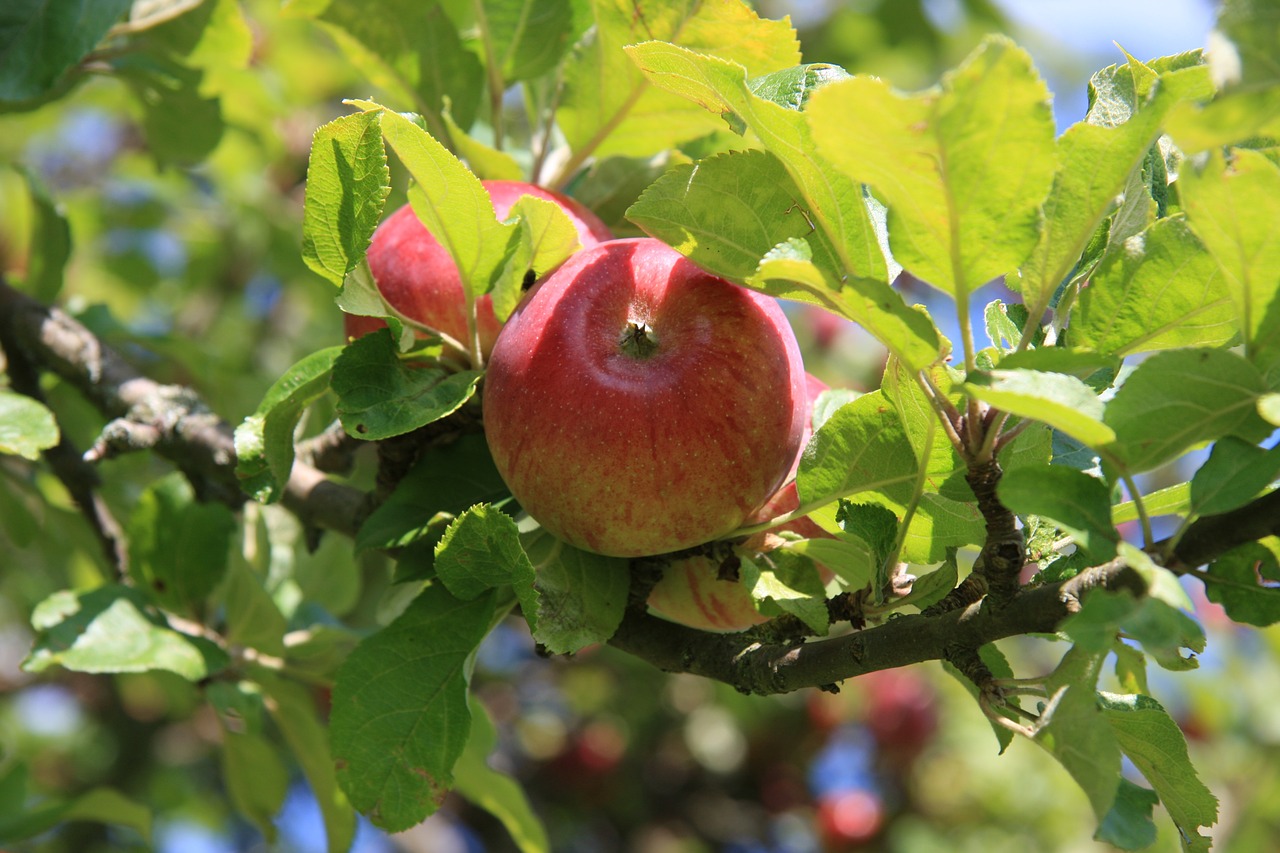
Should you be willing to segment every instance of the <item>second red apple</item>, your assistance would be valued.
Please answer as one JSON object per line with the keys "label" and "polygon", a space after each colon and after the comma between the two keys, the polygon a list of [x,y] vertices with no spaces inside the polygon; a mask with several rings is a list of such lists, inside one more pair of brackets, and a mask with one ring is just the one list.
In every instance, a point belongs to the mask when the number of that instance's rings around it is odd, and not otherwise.
{"label": "second red apple", "polygon": [[[382,295],[394,308],[410,319],[435,329],[465,344],[467,337],[467,321],[463,285],[453,258],[420,221],[409,205],[404,205],[385,220],[374,233],[367,254],[371,272]],[[586,207],[567,196],[526,183],[514,181],[484,181],[498,219],[506,219],[517,200],[525,194],[557,203],[574,224],[584,249],[613,237],[608,227]],[[490,296],[481,296],[477,304],[477,322],[482,354],[488,356],[503,325],[494,314]],[[386,326],[380,318],[347,314],[343,320],[347,338],[356,338]]]}

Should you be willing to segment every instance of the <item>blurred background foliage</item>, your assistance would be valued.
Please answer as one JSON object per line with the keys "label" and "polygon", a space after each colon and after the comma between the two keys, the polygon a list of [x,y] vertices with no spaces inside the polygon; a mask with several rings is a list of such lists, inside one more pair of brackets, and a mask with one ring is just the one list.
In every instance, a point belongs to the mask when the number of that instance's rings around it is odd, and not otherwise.
{"label": "blurred background foliage", "polygon": [[[349,62],[324,30],[273,0],[211,0],[191,14],[225,16],[215,43],[189,44],[180,19],[147,35],[151,48],[133,57],[91,57],[117,71],[91,78],[56,100],[0,113],[0,273],[24,280],[36,247],[57,244],[40,206],[54,203],[67,217],[73,247],[61,292],[44,292],[161,381],[190,384],[231,424],[252,412],[270,383],[301,355],[341,340],[341,321],[329,286],[303,267],[299,239],[307,153],[314,128],[346,111],[342,98],[373,95],[394,103]],[[845,851],[1083,851],[1096,849],[1087,800],[1055,762],[1021,739],[1001,757],[989,726],[961,685],[935,664],[863,677],[834,694],[814,692],[761,700],[689,676],[669,677],[606,647],[551,661],[537,656],[522,622],[497,629],[481,651],[475,688],[499,730],[500,760],[527,788],[557,850],[656,853]],[[33,640],[28,625],[34,605],[58,589],[92,587],[108,579],[96,540],[55,479],[0,458],[0,770],[25,764],[35,801],[110,785],[155,811],[154,848],[167,853],[244,850],[310,851],[324,849],[318,808],[296,774],[272,845],[235,813],[221,777],[223,727],[196,685],[161,673],[104,677],[54,671],[31,677],[18,669]],[[760,0],[763,15],[793,15],[807,59],[885,76],[903,89],[926,87],[992,30],[1009,32],[1033,52],[1052,89],[1060,127],[1082,117],[1088,74],[1122,58],[1112,39],[1143,59],[1202,46],[1215,14],[1210,2],[1040,2],[1004,0]],[[1175,676],[1153,670],[1159,694],[1188,734],[1192,760],[1223,805],[1216,850],[1280,850],[1280,632],[1237,628],[1200,599],[1210,642],[1197,670]],[[363,554],[354,572],[350,544],[330,535],[310,551],[296,522],[276,507],[251,507],[249,521],[272,532],[270,554],[246,547],[245,559],[265,566],[271,593],[286,614],[316,606],[352,625],[373,625],[396,605],[385,558]],[[792,312],[810,370],[835,386],[866,388],[877,382],[883,356],[857,328],[814,311]],[[362,824],[355,850],[472,851],[512,849],[507,833],[489,816],[456,797],[425,824],[392,838]],[[68,821],[17,850],[74,851],[145,849],[140,836],[126,828]],[[131,455],[104,464],[105,497],[126,519],[144,487],[169,471],[148,455]],[[52,380],[46,390],[71,438],[85,448],[104,424],[76,395]],[[1020,672],[1050,670],[1061,649],[1041,639],[1002,644]],[[589,180],[578,195],[617,211],[629,200],[593,196]],[[1155,850],[1178,849],[1171,825],[1164,821]],[[0,772],[0,803],[21,780]],[[198,87],[170,85],[181,74],[200,74]],[[307,423],[313,433],[328,422],[319,411]]]}

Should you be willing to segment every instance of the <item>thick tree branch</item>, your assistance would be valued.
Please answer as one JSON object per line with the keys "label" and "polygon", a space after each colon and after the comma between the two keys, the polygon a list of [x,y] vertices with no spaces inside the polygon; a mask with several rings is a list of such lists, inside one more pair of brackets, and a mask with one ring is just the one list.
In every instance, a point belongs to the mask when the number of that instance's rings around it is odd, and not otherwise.
{"label": "thick tree branch", "polygon": [[1241,545],[1273,535],[1280,535],[1280,490],[1276,490],[1256,499],[1247,505],[1223,514],[1202,517],[1191,524],[1174,548],[1172,558],[1167,564],[1171,569],[1194,568],[1212,561],[1223,554]]}
{"label": "thick tree branch", "polygon": [[[191,389],[161,384],[140,374],[133,366],[65,312],[44,305],[0,280],[0,343],[12,363],[51,371],[74,387],[110,422],[88,457],[94,461],[131,449],[149,448],[180,467],[202,500],[215,500],[236,508],[247,500],[236,476],[236,460],[232,427],[208,409]],[[368,509],[362,492],[328,480],[316,469],[300,461],[295,463],[283,502],[307,522],[353,536]]]}
{"label": "thick tree branch", "polygon": [[1005,607],[995,608],[985,601],[937,615],[905,615],[878,626],[833,638],[803,643],[762,644],[747,634],[713,634],[669,622],[630,608],[610,644],[668,671],[688,672],[725,682],[747,693],[764,694],[784,693],[808,687],[829,685],[870,672],[949,658],[956,648],[976,649],[990,642],[1017,635],[1054,632],[1065,618],[1079,609],[1081,596],[1092,589],[1126,590],[1137,596],[1145,593],[1145,584],[1137,572],[1118,562],[1090,569],[1067,581],[1019,592]]}

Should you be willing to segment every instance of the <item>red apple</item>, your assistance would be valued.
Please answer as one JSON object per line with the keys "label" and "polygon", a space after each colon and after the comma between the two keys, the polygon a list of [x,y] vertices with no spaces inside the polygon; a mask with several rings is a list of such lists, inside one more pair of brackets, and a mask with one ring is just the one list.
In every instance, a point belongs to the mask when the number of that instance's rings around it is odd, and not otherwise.
{"label": "red apple", "polygon": [[578,253],[535,287],[501,332],[489,363],[483,398],[486,435],[498,470],[520,504],[549,531],[575,546],[604,555],[627,557],[667,553],[710,541],[739,527],[782,483],[798,451],[807,412],[803,367],[797,343],[786,318],[774,300],[711,275],[663,243],[648,237],[606,242]]}
{"label": "red apple", "polygon": [[[739,631],[766,620],[755,607],[750,593],[742,583],[732,578],[722,578],[719,566],[706,556],[694,555],[677,560],[665,569],[663,577],[654,587],[648,600],[649,607],[656,614],[688,626],[710,631]],[[745,525],[763,523],[800,507],[794,477],[801,455],[797,453],[786,483],[745,521]],[[807,416],[801,443],[801,450],[812,433],[812,410],[815,399],[829,386],[806,372]],[[828,533],[806,516],[779,526],[775,531],[792,531],[806,538],[829,537]],[[745,543],[746,547],[766,551],[781,544],[781,539],[758,533]],[[824,580],[831,576],[824,568]]]}
{"label": "red apple", "polygon": [[[406,317],[438,330],[464,344],[468,338],[463,286],[455,263],[446,250],[424,226],[409,205],[404,205],[385,220],[374,233],[367,255],[373,277],[384,298]],[[559,204],[574,224],[584,249],[612,237],[611,231],[589,209],[567,196],[526,183],[514,181],[484,181],[497,217],[504,220],[518,199],[527,194]],[[485,295],[477,303],[477,322],[482,354],[487,357],[502,327],[493,310],[491,298]],[[344,321],[346,337],[356,338],[386,326],[380,318],[346,314]]]}

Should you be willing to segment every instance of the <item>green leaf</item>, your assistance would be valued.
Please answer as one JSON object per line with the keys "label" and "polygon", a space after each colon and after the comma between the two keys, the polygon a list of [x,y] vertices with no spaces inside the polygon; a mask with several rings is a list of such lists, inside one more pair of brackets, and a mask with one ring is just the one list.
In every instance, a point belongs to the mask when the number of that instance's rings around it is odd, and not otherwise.
{"label": "green leaf", "polygon": [[536,605],[533,597],[534,569],[521,545],[516,524],[509,516],[490,506],[481,504],[471,508],[452,522],[435,548],[435,568],[440,579],[452,594],[463,600],[470,600],[493,588],[509,585],[514,586],[532,626],[536,630]]}
{"label": "green leaf", "polygon": [[250,647],[269,654],[283,655],[285,651],[283,638],[288,628],[288,622],[256,573],[241,558],[233,561],[225,579],[221,593],[225,614],[226,627],[225,634],[227,641],[233,644]]}
{"label": "green leaf", "polygon": [[813,561],[790,549],[781,549],[770,552],[767,560],[742,559],[742,583],[749,589],[761,612],[767,615],[789,614],[799,619],[816,635],[821,636],[827,633],[830,619],[824,592],[824,586]]}
{"label": "green leaf", "polygon": [[182,473],[174,472],[157,481],[140,496],[127,524],[130,546],[129,574],[135,583],[161,605],[182,613],[196,613],[223,578],[237,528],[235,514],[223,504],[198,502],[190,483]]}
{"label": "green leaf", "polygon": [[[889,287],[865,282],[857,287],[843,286],[844,262],[824,230],[818,230],[801,203],[802,195],[783,163],[766,150],[727,152],[691,165],[676,165],[650,186],[627,211],[628,218],[652,235],[675,247],[705,269],[741,285],[752,287],[777,297],[811,303],[861,323],[896,351],[903,351],[914,363],[927,364],[938,358],[937,335],[927,317],[906,307],[901,297]],[[873,292],[884,300],[867,298]]]}
{"label": "green leaf", "polygon": [[1140,850],[1152,844],[1157,839],[1157,830],[1152,817],[1153,807],[1160,801],[1155,792],[1122,778],[1112,807],[1103,818],[1093,838],[1124,850]]}
{"label": "green leaf", "polygon": [[1185,349],[1159,352],[1141,362],[1105,407],[1104,424],[1115,432],[1115,442],[1107,451],[1134,472],[1149,470],[1180,455],[1197,444],[1232,434],[1261,439],[1270,429],[1258,429],[1262,422],[1256,411],[1256,401],[1266,389],[1257,368],[1232,351],[1216,349]]}
{"label": "green leaf", "polygon": [[554,654],[571,654],[593,644],[605,641],[614,634],[623,617],[630,585],[629,560],[602,556],[579,550],[539,530],[525,544],[525,550],[536,572],[535,589],[537,596],[536,616],[528,621],[537,627],[533,638]]}
{"label": "green leaf", "polygon": [[1104,563],[1115,556],[1119,535],[1111,521],[1110,510],[1110,490],[1104,481],[1068,467],[1048,464],[1022,467],[1004,474],[998,486],[998,494],[1002,503],[1019,515],[1034,515],[1049,519],[1071,535],[1077,546],[1085,551],[1094,564]]}
{"label": "green leaf", "polygon": [[892,511],[876,503],[855,503],[842,499],[835,517],[842,531],[865,545],[876,567],[884,563],[892,552],[898,537],[899,519]]}
{"label": "green leaf", "polygon": [[[838,538],[818,538],[789,541],[783,546],[790,552],[804,556],[829,569],[844,582],[849,590],[859,590],[871,583],[881,563],[865,542],[853,535],[848,535]],[[883,510],[893,520],[893,528],[896,535],[896,517],[881,507],[875,506],[876,510]],[[889,548],[894,543],[891,538]]]}
{"label": "green leaf", "polygon": [[953,553],[934,570],[917,577],[907,595],[892,600],[890,604],[895,607],[909,605],[923,610],[940,601],[957,586],[959,581],[957,564]]}
{"label": "green leaf", "polygon": [[84,593],[65,591],[55,593],[38,605],[32,615],[32,624],[38,633],[34,647],[22,665],[23,671],[39,673],[56,664],[72,671],[91,673],[144,672],[154,670],[171,671],[190,681],[199,681],[223,669],[229,662],[226,653],[208,641],[172,630],[159,618],[148,613],[142,594],[122,585],[107,585]]}
{"label": "green leaf", "polygon": [[1197,515],[1211,515],[1227,512],[1247,503],[1267,487],[1280,473],[1280,449],[1265,450],[1257,446],[1233,437],[1227,437],[1216,443],[1209,457],[1192,478],[1190,486],[1191,512]]}
{"label": "green leaf", "polygon": [[384,137],[415,181],[409,192],[409,200],[416,215],[455,261],[469,303],[489,290],[508,253],[508,246],[516,232],[516,226],[498,222],[488,193],[477,177],[436,139],[408,118],[369,101],[350,101],[359,109],[382,112],[381,128]]}
{"label": "green leaf", "polygon": [[[770,264],[762,264],[753,281],[761,283],[771,280],[793,281],[801,287],[772,293],[790,298],[803,298],[796,293],[830,291],[828,308],[857,321],[911,366],[921,368],[937,360],[940,348],[939,335],[926,316],[906,308],[899,295],[887,285],[886,260],[872,222],[868,200],[859,184],[834,169],[818,154],[803,114],[756,95],[750,88],[743,68],[729,61],[654,41],[629,47],[627,51],[653,82],[749,129],[785,168],[797,190],[785,208],[827,239],[841,260],[837,278],[828,281],[817,274],[817,268],[794,241],[780,241]],[[788,221],[783,227],[800,227]]]}
{"label": "green leaf", "polygon": [[1203,577],[1206,595],[1209,600],[1222,605],[1230,617],[1237,622],[1263,627],[1280,622],[1280,570],[1275,553],[1265,545],[1255,542],[1233,549],[1212,563]]}
{"label": "green leaf", "polygon": [[[1009,284],[1023,293],[1033,314],[1047,306],[1062,281],[1066,279],[1117,195],[1124,191],[1129,177],[1158,138],[1160,122],[1170,107],[1182,97],[1185,86],[1175,85],[1171,75],[1162,80],[1154,101],[1140,103],[1128,94],[1113,101],[1093,89],[1093,105],[1088,118],[1069,127],[1057,141],[1057,168],[1051,192],[1044,205],[1044,225],[1032,254]],[[1116,68],[1118,78],[1128,82],[1131,93],[1133,74],[1146,71],[1140,62]],[[1095,87],[1103,78],[1095,76]]]}
{"label": "green leaf", "polygon": [[130,8],[131,0],[76,0],[60,3],[49,3],[44,0],[11,0],[0,18],[0,101],[18,102],[35,100],[50,91],[64,74],[83,59],[105,36],[107,32]]}
{"label": "green leaf", "polygon": [[752,93],[761,98],[792,110],[803,110],[812,94],[829,83],[848,78],[852,75],[839,66],[827,63],[811,63],[798,65],[749,80],[748,85]]}
{"label": "green leaf", "polygon": [[454,144],[454,150],[476,175],[483,180],[507,180],[520,181],[524,176],[524,169],[510,154],[492,147],[469,135],[454,121],[451,111],[446,108],[441,117]]}
{"label": "green leaf", "polygon": [[149,26],[136,36],[136,42],[149,50],[171,56],[189,67],[203,69],[243,69],[248,67],[253,55],[253,32],[237,0],[208,0],[193,6],[188,3],[171,3],[168,12],[180,5],[187,6],[186,10],[160,23]]}
{"label": "green leaf", "polygon": [[944,75],[940,89],[905,97],[877,78],[859,77],[829,85],[814,95],[807,110],[819,152],[847,175],[872,187],[889,208],[888,229],[894,258],[919,278],[961,299],[986,282],[1015,270],[1035,245],[1041,229],[1041,206],[1050,190],[1055,170],[1054,127],[1049,93],[1026,52],[1002,37],[988,37],[957,69]]}
{"label": "green leaf", "polygon": [[400,482],[390,496],[365,521],[356,537],[355,546],[358,551],[367,548],[399,548],[425,538],[442,535],[447,522],[474,504],[498,500],[507,495],[506,487],[497,471],[482,435],[466,435],[451,445],[433,448],[423,454]]}
{"label": "green leaf", "polygon": [[1052,754],[1063,766],[1086,794],[1100,825],[1115,803],[1121,775],[1121,751],[1097,704],[1096,682],[1103,655],[1099,653],[1087,653],[1074,646],[1064,657],[1062,662],[1048,680],[1050,699],[1041,715],[1034,741]]}
{"label": "green leaf", "polygon": [[[60,204],[53,199],[43,181],[32,171],[24,167],[18,167],[18,171],[25,180],[32,206],[33,223],[24,289],[43,303],[53,303],[62,289],[65,268],[71,253],[71,241],[70,226]],[[5,423],[5,418],[0,416],[0,423]]]}
{"label": "green leaf", "polygon": [[685,0],[655,5],[626,0],[617,3],[595,0],[591,4],[596,26],[579,45],[564,68],[564,93],[555,118],[579,161],[589,154],[601,157],[610,155],[647,156],[725,127],[718,116],[708,114],[673,94],[654,88],[632,61],[636,43],[654,40],[716,56],[745,68],[752,75],[761,75],[799,64],[801,51],[789,22],[761,19],[749,5],[733,0]]}
{"label": "green leaf", "polygon": [[498,819],[508,831],[521,853],[550,853],[551,848],[546,831],[530,804],[524,789],[515,779],[490,767],[487,761],[496,744],[496,733],[485,709],[477,703],[472,703],[472,734],[455,767],[456,791],[472,803],[485,810]]}
{"label": "green leaf", "polygon": [[1225,146],[1280,136],[1280,86],[1271,85],[1258,90],[1236,89],[1223,94],[1208,104],[1181,103],[1170,113],[1164,128],[1180,150],[1189,155]]}
{"label": "green leaf", "polygon": [[1246,88],[1266,86],[1280,83],[1280,67],[1273,46],[1280,41],[1280,14],[1274,2],[1250,2],[1246,0],[1226,0],[1220,5],[1214,35],[1223,37],[1213,41],[1214,49],[1208,59],[1216,80],[1220,85]]}
{"label": "green leaf", "polygon": [[[1142,496],[1143,505],[1149,517],[1153,518],[1164,515],[1186,515],[1190,508],[1190,483],[1183,482]],[[1118,525],[1128,521],[1133,521],[1139,518],[1136,502],[1131,500],[1115,505],[1112,510],[1112,519],[1114,524]]]}
{"label": "green leaf", "polygon": [[1280,219],[1280,167],[1261,152],[1237,149],[1228,164],[1219,153],[1212,154],[1202,170],[1187,168],[1179,175],[1178,188],[1191,226],[1219,265],[1235,308],[1247,355],[1253,357],[1262,352],[1270,352],[1273,359],[1280,348],[1280,313],[1276,309],[1280,280],[1280,236],[1271,225]]}
{"label": "green leaf", "polygon": [[[763,257],[791,238],[802,239],[809,246],[809,259],[826,282],[838,282],[842,266],[839,256],[824,232],[815,230],[797,203],[801,194],[782,163],[768,151],[746,150],[723,153],[696,163],[676,165],[650,186],[627,211],[627,217],[651,235],[663,240],[712,273],[742,284],[755,275]],[[808,294],[807,301],[828,305],[837,296],[821,292]]]}
{"label": "green leaf", "polygon": [[267,697],[266,707],[312,790],[322,814],[329,850],[349,850],[356,832],[356,816],[345,795],[338,785],[334,762],[331,757],[328,731],[318,716],[312,694],[304,686],[279,679],[272,674],[258,673],[258,679]]}
{"label": "green leaf", "polygon": [[467,699],[467,662],[488,629],[494,612],[494,596],[490,594],[462,603],[440,585],[428,586],[393,623],[362,641],[339,671],[332,695],[331,740],[339,781],[355,807],[388,832],[402,831],[435,812],[453,783],[452,768],[465,747],[471,725]]}
{"label": "green leaf", "polygon": [[893,487],[910,486],[916,480],[918,466],[915,453],[895,412],[881,392],[873,392],[858,398],[833,414],[813,436],[802,456],[797,477],[797,489],[802,506],[811,506],[868,491],[880,492]]}
{"label": "green leaf", "polygon": [[[1140,643],[1162,668],[1178,671],[1194,668],[1198,665],[1193,656],[1183,657],[1182,650],[1187,649],[1194,653],[1204,651],[1205,637],[1202,627],[1181,610],[1154,595],[1160,592],[1153,589],[1153,594],[1138,600],[1125,593],[1092,592],[1084,601],[1081,610],[1067,619],[1059,629],[1083,649],[1100,654],[1113,650],[1119,632]],[[1125,557],[1126,547],[1121,547],[1121,556]]]}
{"label": "green leaf", "polygon": [[573,21],[573,10],[570,0],[487,0],[478,7],[483,10],[488,45],[493,49],[488,61],[500,68],[502,80],[508,83],[538,77],[554,69],[568,48]]}
{"label": "green leaf", "polygon": [[506,262],[506,267],[491,293],[495,315],[505,321],[524,296],[527,275],[532,274],[535,279],[541,278],[562,264],[568,257],[582,248],[576,228],[564,209],[558,203],[528,195],[520,197],[510,209],[508,222],[519,216],[520,238]]}
{"label": "green leaf", "polygon": [[970,375],[964,389],[974,397],[998,409],[1021,417],[1043,422],[1093,448],[1105,446],[1115,440],[1115,433],[1103,420],[1104,406],[1093,390],[1078,378],[1063,374],[1022,369],[1008,370],[997,369]]}
{"label": "green leaf", "polygon": [[1218,800],[1200,780],[1188,756],[1185,738],[1176,723],[1156,700],[1143,695],[1125,695],[1100,692],[1099,699],[1103,714],[1120,747],[1150,783],[1184,839],[1184,844],[1201,845],[1208,841],[1199,836],[1199,828],[1212,826],[1218,820]]}
{"label": "green leaf", "polygon": [[473,396],[482,374],[473,370],[447,374],[440,370],[409,365],[400,360],[389,333],[381,332],[364,336],[347,346],[334,362],[331,386],[338,397],[337,411],[345,431],[353,437],[368,440],[378,440],[406,433],[452,414]]}
{"label": "green leaf", "polygon": [[1027,318],[1023,316],[1014,317],[1025,313],[1025,308],[1018,303],[1007,304],[999,298],[989,303],[984,310],[984,322],[987,334],[993,345],[1002,352],[1009,352],[1015,349],[1021,338],[1023,328],[1027,322]]}
{"label": "green leaf", "polygon": [[203,72],[161,56],[141,54],[125,54],[110,61],[118,77],[129,84],[143,108],[143,126],[150,151],[162,162],[188,166],[201,162],[212,153],[222,138],[224,126],[220,99],[206,95]]}
{"label": "green leaf", "polygon": [[0,453],[14,454],[33,461],[39,459],[40,452],[56,446],[60,440],[60,430],[52,412],[39,401],[18,393],[0,389]]}
{"label": "green leaf", "polygon": [[288,790],[289,774],[275,747],[261,736],[231,731],[224,728],[221,755],[222,778],[228,794],[237,811],[258,829],[269,842],[275,842],[276,830],[273,818],[281,808]]}
{"label": "green leaf", "polygon": [[1257,403],[1257,410],[1259,414],[1266,422],[1276,426],[1280,426],[1280,394],[1270,392],[1260,396]]}
{"label": "green leaf", "polygon": [[1228,342],[1237,331],[1236,312],[1214,260],[1180,217],[1164,218],[1125,242],[1121,250],[1107,254],[1082,291],[1070,326],[1072,344],[1122,356],[1140,352],[1192,346],[1214,346]]}
{"label": "green leaf", "polygon": [[339,118],[318,128],[314,135],[309,159],[303,220],[302,258],[311,269],[337,286],[341,286],[347,274],[358,265],[379,222],[389,189],[389,174],[381,134],[380,112],[364,112]]}
{"label": "green leaf", "polygon": [[470,128],[480,101],[485,77],[480,59],[466,48],[441,3],[424,4],[414,0],[386,0],[378,5],[378,14],[371,14],[368,5],[360,0],[333,0],[324,4],[318,19],[335,39],[347,57],[372,83],[391,94],[393,102],[408,105],[428,115],[441,113],[447,96],[451,103],[453,117],[462,128]]}
{"label": "green leaf", "polygon": [[29,805],[27,788],[28,772],[26,764],[14,761],[0,777],[0,842],[15,842],[41,835],[69,821],[88,821],[133,829],[149,843],[151,835],[152,814],[149,808],[110,788],[94,788],[68,800],[45,801]]}
{"label": "green leaf", "polygon": [[[1120,364],[1119,359],[1107,354],[1065,346],[1041,346],[1007,354],[1000,358],[998,365],[1001,370],[1022,369],[1071,375],[1086,381],[1089,386],[1096,389],[1107,387]],[[1100,384],[1096,377],[1107,377]]]}
{"label": "green leaf", "polygon": [[294,460],[294,433],[305,408],[327,391],[334,362],[342,351],[342,347],[330,347],[309,355],[289,368],[270,388],[255,412],[236,428],[235,441],[237,460],[237,476],[246,492],[262,503],[270,503],[279,499],[288,480]]}

